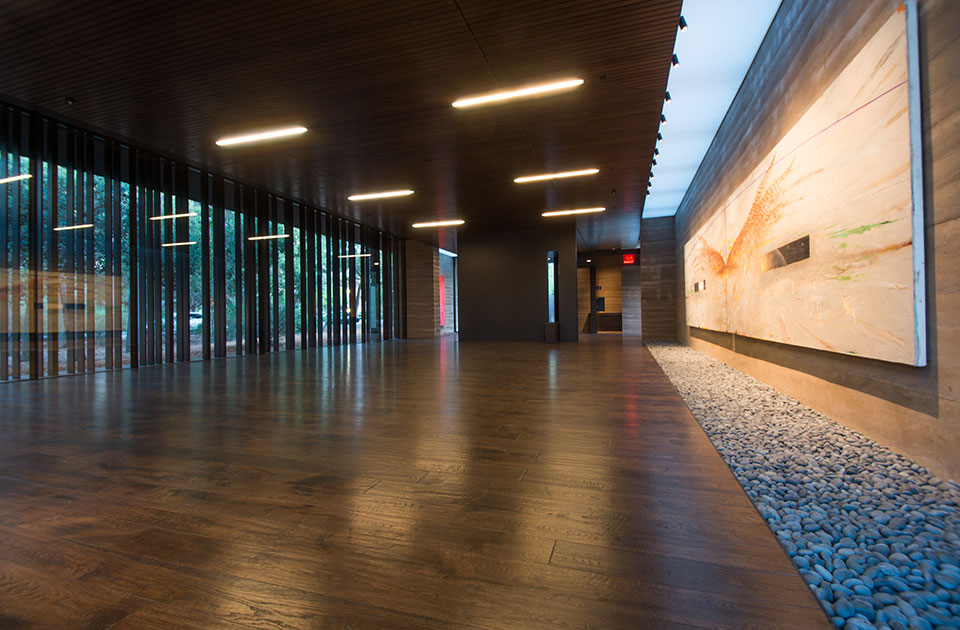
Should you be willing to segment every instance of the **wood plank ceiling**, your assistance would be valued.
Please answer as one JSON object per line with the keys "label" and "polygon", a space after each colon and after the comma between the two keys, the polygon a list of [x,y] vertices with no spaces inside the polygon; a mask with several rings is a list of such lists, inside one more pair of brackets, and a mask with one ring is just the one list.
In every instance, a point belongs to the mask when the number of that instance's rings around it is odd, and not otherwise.
{"label": "wood plank ceiling", "polygon": [[[469,222],[463,229],[513,229],[542,224],[543,209],[604,205],[607,213],[577,219],[580,249],[637,246],[640,219],[682,0],[516,0],[308,1],[114,0],[81,3],[50,0],[16,0],[0,3],[0,97],[136,143],[403,236],[424,238],[455,249],[453,230],[427,234],[409,228],[411,222],[456,216]],[[584,78],[582,88],[552,97],[466,110],[450,107],[455,98],[568,76]],[[223,149],[213,145],[216,137],[285,123],[300,123],[311,129],[305,136],[268,145]],[[585,167],[601,168],[599,176],[520,186],[511,182],[515,176]],[[359,204],[346,201],[346,194],[395,188],[414,188],[417,194],[404,199]]]}

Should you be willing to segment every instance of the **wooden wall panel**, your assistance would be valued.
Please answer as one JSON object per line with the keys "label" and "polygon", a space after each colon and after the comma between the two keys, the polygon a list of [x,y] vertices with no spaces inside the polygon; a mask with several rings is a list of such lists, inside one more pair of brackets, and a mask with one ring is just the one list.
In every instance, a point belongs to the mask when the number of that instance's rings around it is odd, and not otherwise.
{"label": "wooden wall panel", "polygon": [[601,288],[597,290],[597,298],[604,297],[605,305],[604,313],[622,313],[622,305],[621,272],[621,267],[598,267],[597,272],[597,285]]}
{"label": "wooden wall panel", "polygon": [[[956,102],[960,102],[960,39],[956,25],[960,23],[960,4],[952,0],[919,0],[927,287],[928,366],[920,368],[846,356],[686,327],[683,300],[677,300],[680,340],[729,363],[855,429],[925,465],[944,478],[960,479],[960,360],[960,276],[957,272],[960,247],[960,140]],[[676,215],[676,261],[682,260],[683,244],[710,217],[709,210],[718,206],[799,117],[896,8],[902,0],[785,0]],[[682,291],[682,268],[674,285]]]}

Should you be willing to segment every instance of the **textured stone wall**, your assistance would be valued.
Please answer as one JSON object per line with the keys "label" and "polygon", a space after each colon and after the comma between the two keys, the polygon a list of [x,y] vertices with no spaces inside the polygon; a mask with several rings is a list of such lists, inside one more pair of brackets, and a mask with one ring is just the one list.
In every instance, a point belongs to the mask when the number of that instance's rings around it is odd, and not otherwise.
{"label": "textured stone wall", "polygon": [[411,339],[436,337],[440,334],[439,263],[439,253],[436,247],[407,239],[405,252],[406,272],[406,315],[407,337]]}
{"label": "textured stone wall", "polygon": [[677,298],[675,246],[674,222],[672,217],[642,219],[641,228],[641,247],[640,254],[641,274],[640,278],[642,335],[650,339],[676,339],[677,322],[676,318]]}
{"label": "textured stone wall", "polygon": [[[924,161],[928,349],[929,365],[921,368],[857,358],[686,327],[683,299],[676,300],[680,340],[770,384],[789,395],[925,465],[940,475],[960,481],[960,216],[960,50],[960,3],[955,0],[919,0]],[[682,261],[683,245],[794,123],[897,7],[902,0],[785,0],[676,215],[675,261]],[[676,291],[682,296],[683,268],[678,264]]]}
{"label": "textured stone wall", "polygon": [[642,270],[641,265],[627,265],[622,267],[621,279],[622,293],[622,331],[624,335],[642,336]]}

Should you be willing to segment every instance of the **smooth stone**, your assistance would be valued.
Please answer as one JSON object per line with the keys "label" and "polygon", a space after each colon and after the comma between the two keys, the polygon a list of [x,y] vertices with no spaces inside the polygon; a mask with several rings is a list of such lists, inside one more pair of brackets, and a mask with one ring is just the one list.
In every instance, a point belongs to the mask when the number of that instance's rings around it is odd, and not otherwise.
{"label": "smooth stone", "polygon": [[844,597],[839,597],[834,603],[834,610],[837,615],[846,619],[852,617],[856,612],[854,605],[849,600]]}
{"label": "smooth stone", "polygon": [[942,587],[948,589],[956,589],[960,583],[957,577],[948,573],[942,571],[933,575],[934,581]]}

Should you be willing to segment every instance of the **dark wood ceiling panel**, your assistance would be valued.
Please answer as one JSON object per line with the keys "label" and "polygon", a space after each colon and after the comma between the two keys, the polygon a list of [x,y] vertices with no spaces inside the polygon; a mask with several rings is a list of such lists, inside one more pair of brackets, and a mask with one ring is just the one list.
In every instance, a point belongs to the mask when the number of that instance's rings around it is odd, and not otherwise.
{"label": "dark wood ceiling panel", "polygon": [[[411,221],[457,215],[469,221],[466,230],[539,225],[543,209],[585,204],[608,206],[607,213],[577,220],[582,247],[635,247],[646,184],[679,17],[680,0],[435,1],[257,2],[106,0],[94,3],[21,0],[0,4],[0,86],[5,97],[278,192],[401,235],[425,237],[409,228]],[[586,79],[581,89],[553,97],[469,110],[456,110],[449,105],[458,97],[566,75]],[[228,133],[295,121],[311,129],[304,137],[269,145],[225,150],[214,146],[214,139]],[[521,186],[511,183],[518,174],[597,165],[600,176]],[[400,186],[415,188],[416,196],[363,206],[345,201],[350,192]],[[442,244],[456,246],[445,233]]]}

